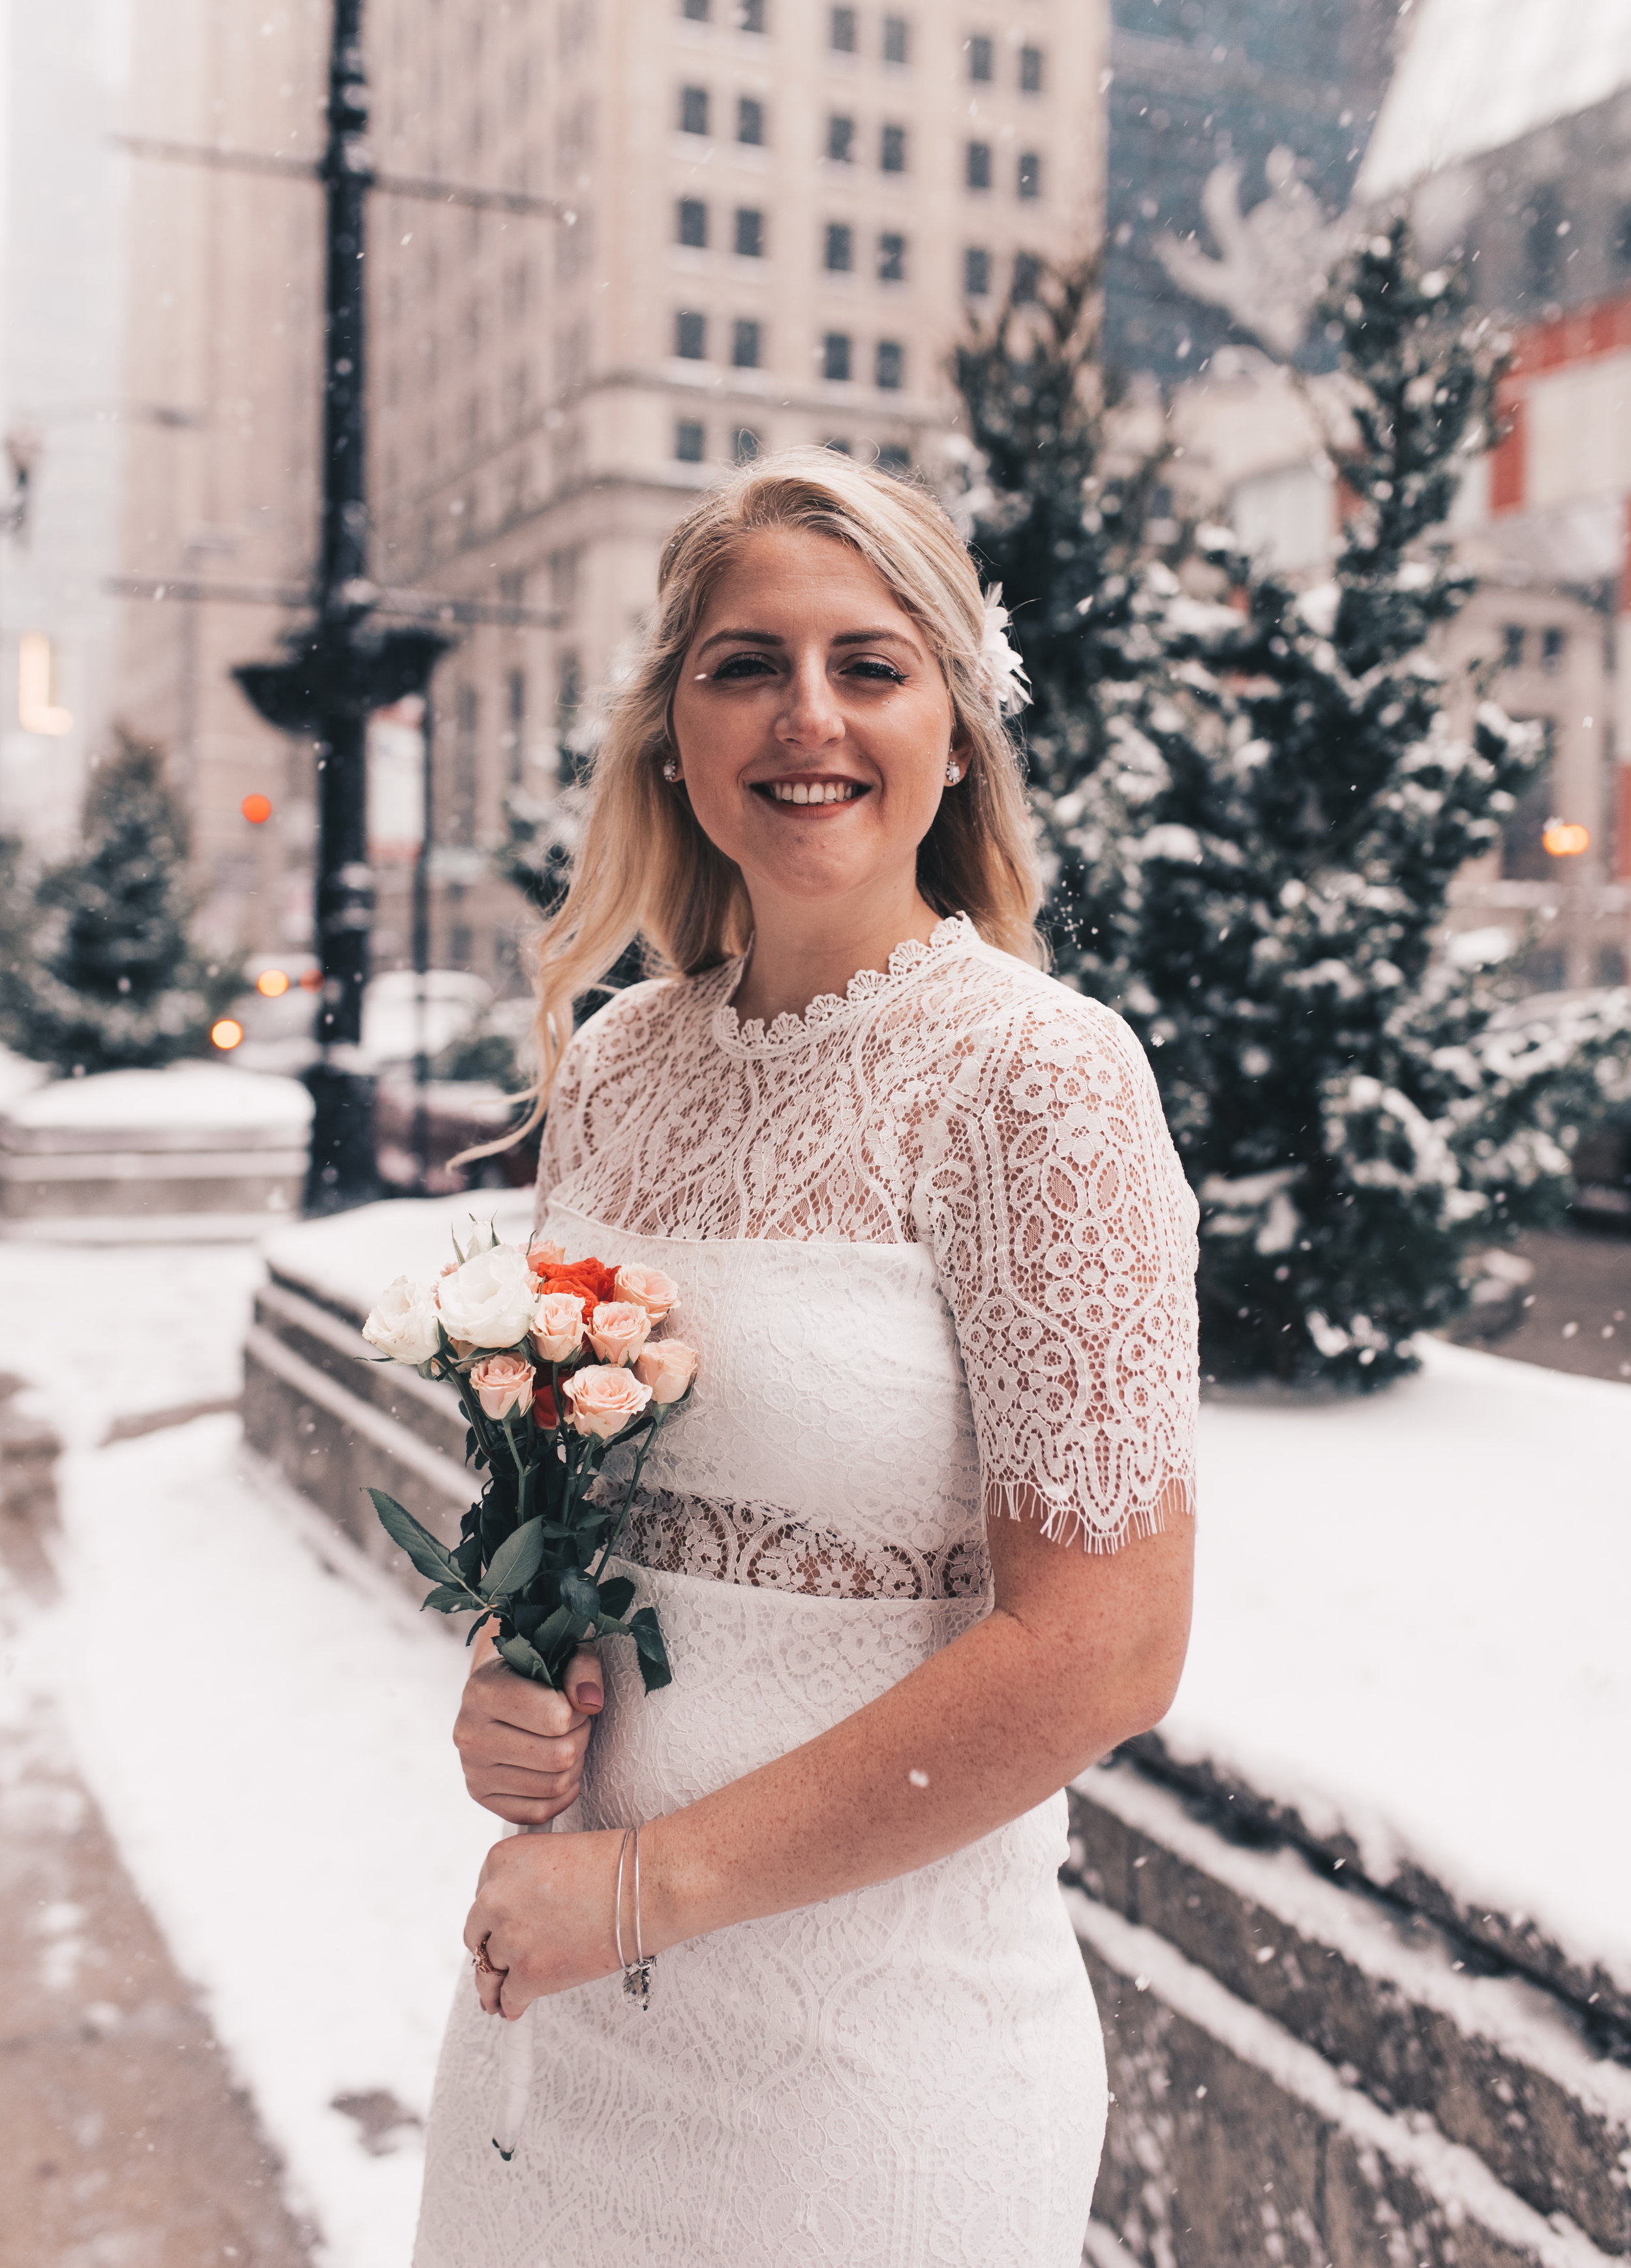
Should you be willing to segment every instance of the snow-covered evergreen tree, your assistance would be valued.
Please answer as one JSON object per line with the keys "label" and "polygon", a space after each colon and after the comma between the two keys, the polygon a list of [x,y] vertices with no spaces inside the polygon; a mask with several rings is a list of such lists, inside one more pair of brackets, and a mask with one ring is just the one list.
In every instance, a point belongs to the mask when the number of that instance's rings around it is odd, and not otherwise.
{"label": "snow-covered evergreen tree", "polygon": [[1109,755],[1080,785],[1052,803],[1052,821],[1077,854],[1102,936],[1066,976],[1117,1001],[1148,1045],[1185,1170],[1202,1203],[1200,1292],[1206,1359],[1217,1372],[1376,1384],[1412,1366],[1411,1334],[1447,1322],[1465,1303],[1463,1256],[1554,1211],[1566,1190],[1568,1130],[1623,1046],[1624,1008],[1583,1014],[1572,1027],[1491,1028],[1498,998],[1483,978],[1455,969],[1436,950],[1451,878],[1492,846],[1537,760],[1531,736],[1483,701],[1465,739],[1448,728],[1443,674],[1428,645],[1472,588],[1435,544],[1469,453],[1486,444],[1496,350],[1488,326],[1468,316],[1456,276],[1420,273],[1403,221],[1359,248],[1332,289],[1353,423],[1337,465],[1352,502],[1330,582],[1307,591],[1242,555],[1225,531],[1206,531],[1200,546],[1221,586],[1217,602],[1197,600],[1156,568],[1133,596],[1161,657],[1108,717]]}
{"label": "snow-covered evergreen tree", "polygon": [[187,867],[188,836],[185,815],[165,780],[162,752],[121,732],[114,754],[93,770],[85,798],[81,855],[47,872],[35,889],[35,947],[13,1010],[16,1044],[25,1054],[72,1073],[156,1066],[204,1049],[212,1020],[231,984],[196,955],[188,935],[193,903]]}

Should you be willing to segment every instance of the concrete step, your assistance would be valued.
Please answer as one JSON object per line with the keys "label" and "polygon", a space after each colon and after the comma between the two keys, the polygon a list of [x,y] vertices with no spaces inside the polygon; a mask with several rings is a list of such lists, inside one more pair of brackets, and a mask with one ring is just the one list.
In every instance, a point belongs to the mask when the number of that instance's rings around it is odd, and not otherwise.
{"label": "concrete step", "polygon": [[[1369,2261],[1356,2229],[1393,2228],[1404,2249],[1376,2250],[1376,2260],[1624,2260],[1631,2252],[1631,2072],[1603,2054],[1572,2007],[1524,1979],[1470,1970],[1464,1945],[1429,1920],[1321,1874],[1295,1848],[1256,1849],[1232,1841],[1174,1793],[1124,1765],[1088,1773],[1073,1791],[1072,1912],[1105,2009],[1118,2106],[1096,2208],[1140,2259],[1204,2262]],[[1220,2243],[1218,2213],[1239,2215],[1248,2199],[1251,2225]]]}

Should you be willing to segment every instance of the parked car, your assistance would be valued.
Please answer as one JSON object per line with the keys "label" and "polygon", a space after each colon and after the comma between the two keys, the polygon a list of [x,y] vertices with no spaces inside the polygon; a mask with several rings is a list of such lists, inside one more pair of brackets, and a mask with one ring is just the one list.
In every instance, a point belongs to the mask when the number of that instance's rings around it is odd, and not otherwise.
{"label": "parked car", "polygon": [[515,1098],[528,1085],[533,1003],[530,999],[504,999],[492,1004],[432,1060],[432,1077],[420,1086],[407,1064],[392,1065],[381,1075],[376,1091],[376,1156],[381,1178],[393,1189],[441,1195],[480,1187],[528,1186],[536,1174],[538,1132],[492,1158],[455,1168],[450,1161],[463,1150],[495,1139],[527,1113]]}
{"label": "parked car", "polygon": [[[410,1064],[422,1046],[428,1057],[436,1057],[472,1027],[492,1000],[491,988],[481,978],[468,971],[432,969],[422,978],[410,970],[385,971],[371,979],[364,991],[358,1068],[382,1073],[395,1065]],[[215,1027],[217,1049],[243,1068],[298,1075],[318,1057],[314,1027],[322,975],[312,955],[301,954],[250,962],[245,989]]]}
{"label": "parked car", "polygon": [[[1576,1215],[1605,1225],[1631,1226],[1631,1101],[1604,1103],[1601,1112],[1580,1128],[1572,1159],[1574,1185],[1570,1209]],[[1580,1012],[1610,1001],[1609,991],[1576,990],[1530,995],[1505,1005],[1492,1020],[1496,1028],[1560,1027]]]}

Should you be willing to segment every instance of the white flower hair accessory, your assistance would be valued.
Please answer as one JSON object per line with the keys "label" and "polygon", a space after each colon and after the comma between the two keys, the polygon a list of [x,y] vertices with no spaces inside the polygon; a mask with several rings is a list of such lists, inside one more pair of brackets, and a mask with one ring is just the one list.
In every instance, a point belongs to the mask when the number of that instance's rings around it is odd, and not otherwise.
{"label": "white flower hair accessory", "polygon": [[993,585],[985,593],[984,630],[977,670],[977,680],[1000,717],[1016,714],[1027,705],[1031,695],[1023,663],[1007,636],[1011,614],[1001,603],[1001,585]]}

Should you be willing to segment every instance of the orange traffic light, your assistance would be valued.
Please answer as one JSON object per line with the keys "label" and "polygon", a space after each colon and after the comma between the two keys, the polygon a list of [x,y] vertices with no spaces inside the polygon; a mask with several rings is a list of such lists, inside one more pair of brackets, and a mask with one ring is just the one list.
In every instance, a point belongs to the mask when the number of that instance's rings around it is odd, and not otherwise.
{"label": "orange traffic light", "polygon": [[273,806],[269,799],[262,793],[255,792],[245,797],[240,806],[243,816],[253,825],[262,825],[272,814]]}
{"label": "orange traffic light", "polygon": [[1554,818],[1548,822],[1543,833],[1543,845],[1547,853],[1554,857],[1563,858],[1581,855],[1588,850],[1590,841],[1590,832],[1583,825]]}

